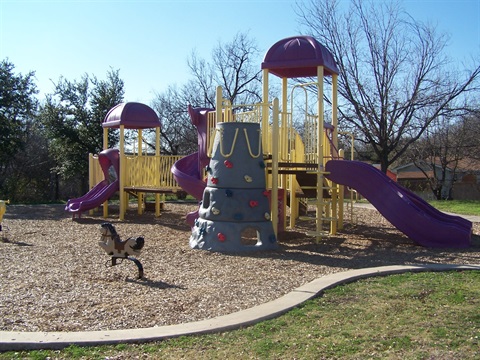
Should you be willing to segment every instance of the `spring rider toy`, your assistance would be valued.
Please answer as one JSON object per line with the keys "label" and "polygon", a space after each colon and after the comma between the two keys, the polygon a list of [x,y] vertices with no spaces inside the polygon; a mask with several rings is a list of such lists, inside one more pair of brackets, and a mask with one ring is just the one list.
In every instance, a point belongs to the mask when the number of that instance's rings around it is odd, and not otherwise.
{"label": "spring rider toy", "polygon": [[[138,268],[138,279],[143,278],[143,267],[139,260],[130,255],[139,255],[144,245],[144,238],[140,236],[138,237],[131,237],[125,240],[121,240],[113,224],[106,222],[101,224],[100,230],[101,234],[101,240],[98,244],[107,254],[111,256],[111,267],[120,264],[125,259],[133,261]],[[120,259],[120,263],[116,262]]]}

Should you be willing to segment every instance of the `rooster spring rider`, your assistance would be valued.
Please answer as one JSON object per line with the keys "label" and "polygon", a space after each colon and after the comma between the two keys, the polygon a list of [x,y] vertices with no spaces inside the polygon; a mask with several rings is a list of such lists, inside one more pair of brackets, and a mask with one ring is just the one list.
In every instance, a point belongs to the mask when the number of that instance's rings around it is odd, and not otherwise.
{"label": "rooster spring rider", "polygon": [[106,222],[101,224],[100,230],[101,234],[101,240],[98,244],[104,249],[107,254],[111,256],[111,266],[117,265],[117,259],[127,259],[133,261],[137,266],[139,270],[138,280],[143,277],[143,267],[139,260],[138,260],[130,255],[134,255],[139,256],[144,245],[144,238],[140,236],[135,238],[131,237],[122,241],[117,233],[115,227],[110,223]]}

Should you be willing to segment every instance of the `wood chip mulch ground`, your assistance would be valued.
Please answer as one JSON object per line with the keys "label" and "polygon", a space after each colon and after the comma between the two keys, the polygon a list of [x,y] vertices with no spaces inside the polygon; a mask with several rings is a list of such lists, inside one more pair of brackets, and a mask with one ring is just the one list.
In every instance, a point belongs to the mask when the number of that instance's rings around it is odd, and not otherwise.
{"label": "wood chip mulch ground", "polygon": [[[374,209],[356,209],[352,220],[346,215],[345,228],[336,235],[317,243],[303,233],[314,228],[313,222],[303,221],[298,227],[279,236],[280,248],[275,251],[246,254],[225,254],[189,249],[190,228],[185,222],[185,215],[197,207],[192,203],[168,203],[158,219],[150,211],[139,217],[134,209],[130,209],[124,222],[120,222],[114,208],[109,219],[103,219],[100,212],[93,216],[86,214],[75,220],[59,205],[9,205],[3,220],[3,230],[0,234],[0,331],[85,331],[151,327],[195,321],[227,314],[273,300],[304,284],[324,275],[345,270],[388,265],[429,263],[480,264],[480,223],[475,223],[471,249],[429,249],[418,246],[398,231]],[[100,224],[106,221],[113,223],[122,238],[141,235],[145,237],[145,247],[138,258],[144,266],[145,278],[137,280],[137,267],[129,260],[111,268],[110,258],[100,247]]]}

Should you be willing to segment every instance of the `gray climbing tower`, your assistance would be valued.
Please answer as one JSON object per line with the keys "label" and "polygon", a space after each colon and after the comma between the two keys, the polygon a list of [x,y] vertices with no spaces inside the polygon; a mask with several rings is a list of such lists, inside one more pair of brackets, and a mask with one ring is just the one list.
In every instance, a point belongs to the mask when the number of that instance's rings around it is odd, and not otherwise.
{"label": "gray climbing tower", "polygon": [[206,169],[208,177],[199,211],[199,216],[194,225],[190,239],[190,246],[194,248],[222,252],[241,252],[276,249],[278,245],[270,218],[270,209],[268,193],[266,189],[265,170],[259,124],[251,123],[238,123],[231,122],[217,124],[211,159]]}

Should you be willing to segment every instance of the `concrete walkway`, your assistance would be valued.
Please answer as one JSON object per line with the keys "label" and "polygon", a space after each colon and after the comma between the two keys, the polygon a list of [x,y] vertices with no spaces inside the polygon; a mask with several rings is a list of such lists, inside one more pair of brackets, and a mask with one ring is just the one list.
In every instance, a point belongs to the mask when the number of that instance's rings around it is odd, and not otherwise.
{"label": "concrete walkway", "polygon": [[431,264],[427,265],[404,265],[379,267],[351,270],[321,277],[294,290],[276,300],[234,313],[210,319],[183,324],[137,329],[131,329],[104,331],[74,332],[14,332],[0,331],[0,351],[44,349],[61,349],[73,344],[80,346],[89,346],[124,343],[138,343],[161,340],[178,336],[218,332],[236,329],[276,317],[320,294],[326,289],[367,277],[388,275],[409,272],[460,270],[480,270],[480,265],[456,265]]}

